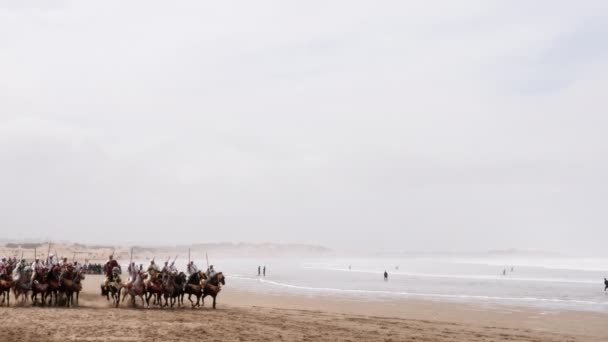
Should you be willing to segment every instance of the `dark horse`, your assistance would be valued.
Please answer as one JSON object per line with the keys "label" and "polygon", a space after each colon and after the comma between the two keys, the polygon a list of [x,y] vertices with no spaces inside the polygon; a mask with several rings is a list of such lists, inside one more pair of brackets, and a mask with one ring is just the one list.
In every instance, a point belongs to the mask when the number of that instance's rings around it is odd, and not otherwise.
{"label": "dark horse", "polygon": [[203,296],[202,294],[203,306],[204,304],[204,298],[207,296],[211,296],[213,299],[213,309],[217,308],[216,307],[216,298],[221,290],[221,285],[225,285],[225,278],[222,272],[217,273],[207,281],[205,283],[203,289]]}
{"label": "dark horse", "polygon": [[163,294],[165,301],[164,307],[169,305],[173,308],[174,304],[177,302],[179,308],[183,303],[183,296],[184,288],[186,281],[186,276],[182,271],[178,274],[166,274],[164,278],[163,285]]}
{"label": "dark horse", "polygon": [[[206,280],[206,276],[204,272],[200,271],[201,272],[193,273],[188,279],[184,291],[185,294],[188,294],[188,300],[191,302],[192,308],[200,306],[200,299],[203,293],[203,281]],[[191,298],[194,294],[197,300],[195,304]],[[183,298],[184,293],[181,297]]]}
{"label": "dark horse", "polygon": [[53,304],[53,295],[55,296],[55,300],[54,304],[57,305],[58,301],[58,296],[61,288],[60,279],[59,281],[61,271],[61,267],[57,265],[53,265],[47,274],[47,281],[48,287],[47,292],[47,296],[50,297],[48,304],[51,305]]}
{"label": "dark horse", "polygon": [[41,296],[41,305],[44,306],[46,301],[48,286],[45,275],[47,270],[44,268],[40,268],[35,271],[34,279],[31,286],[32,292],[31,297],[32,305],[37,305],[38,294],[42,295]]}

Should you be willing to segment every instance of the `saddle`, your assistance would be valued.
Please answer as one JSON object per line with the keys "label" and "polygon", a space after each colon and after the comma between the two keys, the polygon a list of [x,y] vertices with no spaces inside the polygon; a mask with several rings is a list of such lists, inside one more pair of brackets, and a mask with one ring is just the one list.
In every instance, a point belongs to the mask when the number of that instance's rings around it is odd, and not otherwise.
{"label": "saddle", "polygon": [[149,288],[155,291],[161,291],[162,289],[162,285],[154,282],[150,282],[148,285]]}

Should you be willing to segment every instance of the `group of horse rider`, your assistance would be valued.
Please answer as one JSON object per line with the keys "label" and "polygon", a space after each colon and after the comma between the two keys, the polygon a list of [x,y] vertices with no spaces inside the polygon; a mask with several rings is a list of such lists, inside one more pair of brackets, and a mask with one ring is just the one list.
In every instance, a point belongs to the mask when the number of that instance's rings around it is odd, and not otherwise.
{"label": "group of horse rider", "polygon": [[[161,269],[153,258],[146,270],[143,269],[143,264],[137,266],[135,262],[131,262],[127,270],[129,277],[127,284],[132,284],[139,278],[141,279],[144,273],[148,273],[151,277],[151,281],[156,281],[160,277],[164,278],[170,275],[176,276],[179,272],[175,264],[175,260],[171,261],[165,261],[164,265]],[[105,281],[105,285],[107,285],[111,282],[116,281],[117,274],[122,272],[121,267],[111,254],[104,266],[104,273],[106,277]],[[188,282],[194,274],[199,273],[199,269],[193,261],[190,261],[187,265],[187,270]],[[212,264],[210,265],[205,273],[208,279],[213,277],[216,273]]]}
{"label": "group of horse rider", "polygon": [[83,269],[87,265],[82,265],[75,261],[71,264],[65,256],[60,262],[54,258],[56,256],[50,253],[46,261],[42,261],[37,257],[29,265],[25,258],[18,261],[17,257],[5,257],[4,255],[0,261],[0,276],[5,276],[7,273],[12,271],[12,276],[14,281],[19,281],[22,274],[30,271],[32,272],[31,279],[33,281],[37,272],[49,270],[55,266],[59,266],[63,270],[71,267],[78,272]]}

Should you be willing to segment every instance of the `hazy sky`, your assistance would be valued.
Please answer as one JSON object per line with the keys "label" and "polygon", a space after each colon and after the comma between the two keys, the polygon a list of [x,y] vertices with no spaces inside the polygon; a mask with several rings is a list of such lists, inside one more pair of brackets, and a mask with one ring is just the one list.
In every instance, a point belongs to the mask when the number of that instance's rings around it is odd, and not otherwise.
{"label": "hazy sky", "polygon": [[0,0],[0,238],[52,238],[88,242],[166,243],[237,241],[300,242],[383,251],[422,250],[478,250],[513,248],[602,254],[608,240],[608,1],[433,1],[99,1]]}

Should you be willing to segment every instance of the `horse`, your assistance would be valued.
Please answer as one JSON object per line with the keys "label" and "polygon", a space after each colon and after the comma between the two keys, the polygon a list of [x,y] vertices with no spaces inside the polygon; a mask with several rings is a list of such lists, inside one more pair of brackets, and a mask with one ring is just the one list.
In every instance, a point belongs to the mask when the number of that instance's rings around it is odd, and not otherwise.
{"label": "horse", "polygon": [[41,305],[45,305],[46,296],[47,296],[48,285],[46,282],[45,272],[47,271],[45,267],[35,270],[34,278],[32,282],[31,287],[32,292],[31,297],[32,304],[34,307],[37,303],[38,294],[41,294]]}
{"label": "horse", "polygon": [[[194,308],[200,305],[200,299],[203,293],[204,282],[206,279],[206,274],[200,270],[199,272],[193,273],[188,279],[184,291],[185,294],[188,294],[188,299],[191,303],[193,309]],[[195,294],[196,300],[197,298],[196,304],[192,301],[191,296]],[[183,293],[182,296],[183,299]]]}
{"label": "horse", "polygon": [[[146,293],[146,288],[143,281],[141,274],[138,274],[134,282],[125,286],[125,291],[122,298],[123,302],[127,295],[131,295],[131,302],[133,307],[136,307],[136,297],[140,297],[142,302],[142,306],[144,306],[144,297]],[[149,275],[145,274],[144,278]]]}
{"label": "horse", "polygon": [[204,298],[207,296],[211,296],[213,299],[213,309],[216,309],[216,298],[221,290],[221,285],[225,285],[225,278],[222,272],[217,273],[207,281],[204,283],[203,290],[202,301],[204,306]]}
{"label": "horse", "polygon": [[164,275],[163,273],[162,287],[161,285],[162,293],[163,298],[164,296],[165,302],[163,306],[162,299],[161,297],[161,308],[164,307],[169,306],[169,301],[171,304],[171,308],[173,307],[174,303],[175,302],[173,297],[172,297],[174,289],[174,279],[172,279],[176,276],[170,273],[165,273]]}
{"label": "horse", "polygon": [[55,297],[55,306],[58,302],[58,296],[61,289],[60,279],[61,269],[60,265],[53,265],[47,274],[47,281],[48,287],[47,292],[47,296],[50,297],[48,304],[51,305],[53,304],[53,294]]}
{"label": "horse", "polygon": [[74,272],[72,265],[68,265],[61,273],[60,282],[61,288],[60,286],[61,291],[65,293],[66,301],[65,305],[68,307],[72,306],[74,303],[74,293],[79,292],[82,288],[81,284],[75,282],[76,274],[78,272]]}
{"label": "horse", "polygon": [[83,270],[81,269],[76,272],[75,273],[73,280],[75,285],[74,290],[74,291],[76,295],[76,304],[78,307],[79,298],[79,294],[82,290],[82,280],[86,279],[85,278],[85,275]]}
{"label": "horse", "polygon": [[121,272],[119,267],[114,267],[112,270],[112,280],[106,287],[105,283],[101,285],[101,295],[106,297],[108,302],[110,300],[110,296],[112,297],[113,305],[118,308],[120,301],[120,295],[121,291],[124,286],[120,277]]}
{"label": "horse", "polygon": [[2,301],[0,305],[4,304],[6,301],[6,307],[10,306],[10,291],[13,286],[14,282],[12,277],[10,274],[10,272],[6,271],[6,273],[1,274],[0,277],[0,294],[2,294]]}
{"label": "horse", "polygon": [[25,303],[27,300],[27,294],[31,289],[31,284],[32,270],[30,266],[26,266],[17,274],[17,278],[13,284],[13,291],[15,298],[15,300],[19,300],[19,297],[22,297],[21,303]]}
{"label": "horse", "polygon": [[173,296],[176,299],[179,307],[183,306],[183,300],[186,282],[187,282],[187,277],[185,273],[181,272],[174,278],[174,286],[175,284]]}
{"label": "horse", "polygon": [[[170,300],[171,309],[177,301],[178,307],[183,304],[183,293],[184,285],[186,281],[186,276],[182,271],[178,274],[166,274],[165,279],[163,283],[163,294],[165,301],[165,305],[163,306],[168,306]],[[182,297],[182,300],[179,298]]]}
{"label": "horse", "polygon": [[145,294],[147,307],[149,307],[149,302],[151,297],[155,295],[155,299],[153,304],[157,304],[163,307],[162,302],[162,297],[164,293],[164,286],[163,282],[157,279],[160,274],[151,269],[149,274],[148,272],[148,280],[144,283],[145,287]]}

